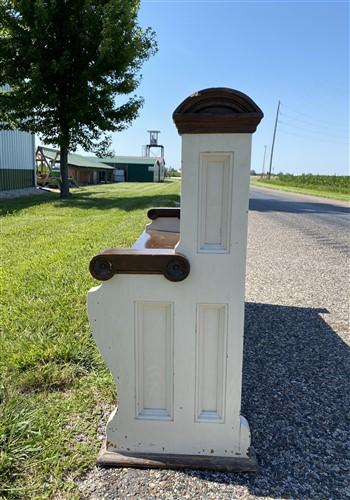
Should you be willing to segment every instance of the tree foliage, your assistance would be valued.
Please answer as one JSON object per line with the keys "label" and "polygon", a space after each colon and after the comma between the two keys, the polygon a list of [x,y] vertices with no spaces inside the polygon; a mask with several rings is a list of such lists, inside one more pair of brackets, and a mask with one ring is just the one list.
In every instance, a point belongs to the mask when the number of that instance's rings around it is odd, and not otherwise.
{"label": "tree foliage", "polygon": [[135,95],[126,97],[135,91],[140,81],[139,73],[143,63],[156,51],[155,33],[149,28],[142,30],[137,21],[140,0],[0,0],[0,86],[8,85],[10,89],[0,91],[0,121],[3,128],[14,128],[39,134],[45,142],[59,146],[61,151],[61,171],[63,184],[67,177],[66,158],[69,149],[74,151],[79,144],[87,151],[92,151],[98,154],[105,154],[110,144],[110,132],[120,131],[127,127],[137,115],[143,102],[142,98]]}

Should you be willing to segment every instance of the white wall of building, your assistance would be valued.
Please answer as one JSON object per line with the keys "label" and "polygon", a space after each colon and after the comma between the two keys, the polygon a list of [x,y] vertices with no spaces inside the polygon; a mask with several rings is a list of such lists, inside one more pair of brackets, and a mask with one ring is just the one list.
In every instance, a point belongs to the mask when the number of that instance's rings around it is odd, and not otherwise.
{"label": "white wall of building", "polygon": [[0,168],[5,169],[26,170],[24,169],[35,170],[35,150],[34,135],[29,133],[16,130],[0,130]]}

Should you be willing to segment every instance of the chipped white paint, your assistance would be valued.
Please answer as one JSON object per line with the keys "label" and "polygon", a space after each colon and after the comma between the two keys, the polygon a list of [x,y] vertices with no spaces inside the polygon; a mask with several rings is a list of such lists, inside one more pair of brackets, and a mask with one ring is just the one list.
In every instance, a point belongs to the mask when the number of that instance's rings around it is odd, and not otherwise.
{"label": "chipped white paint", "polygon": [[245,458],[249,455],[250,439],[249,424],[240,414],[243,340],[245,265],[251,134],[220,134],[188,134],[182,136],[182,183],[180,239],[177,249],[187,257],[191,266],[191,273],[183,282],[173,283],[158,275],[118,275],[89,291],[88,302],[89,317],[93,335],[117,383],[119,406],[110,417],[107,427],[107,450],[152,453],[207,455]]}

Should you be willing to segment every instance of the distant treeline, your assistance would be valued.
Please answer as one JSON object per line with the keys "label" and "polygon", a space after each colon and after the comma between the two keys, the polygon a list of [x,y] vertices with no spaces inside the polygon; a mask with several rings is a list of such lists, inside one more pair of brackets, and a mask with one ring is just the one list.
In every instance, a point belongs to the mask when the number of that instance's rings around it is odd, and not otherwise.
{"label": "distant treeline", "polygon": [[181,171],[179,171],[173,168],[166,168],[165,171],[165,176],[168,177],[181,177]]}
{"label": "distant treeline", "polygon": [[264,182],[274,183],[283,186],[300,187],[337,192],[346,194],[350,192],[350,176],[326,175],[322,175],[304,174],[300,175],[286,174],[279,174],[269,179],[264,179]]}

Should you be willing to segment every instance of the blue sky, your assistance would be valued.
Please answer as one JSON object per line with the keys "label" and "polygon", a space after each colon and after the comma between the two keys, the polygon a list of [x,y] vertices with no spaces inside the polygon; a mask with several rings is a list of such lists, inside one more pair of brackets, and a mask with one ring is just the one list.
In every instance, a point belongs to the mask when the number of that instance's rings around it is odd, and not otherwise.
{"label": "blue sky", "polygon": [[159,129],[161,142],[164,146],[167,166],[180,167],[181,142],[172,120],[172,112],[182,100],[195,91],[209,87],[221,86],[235,88],[249,95],[264,111],[265,116],[253,138],[252,168],[261,171],[265,144],[267,148],[266,166],[268,165],[274,122],[278,100],[281,99],[281,114],[277,132],[273,170],[297,173],[348,174],[348,152],[347,145],[349,109],[348,104],[348,75],[349,11],[347,2],[249,1],[166,1],[142,0],[139,18],[141,26],[150,26],[156,31],[159,49],[157,55],[147,62],[142,69],[142,82],[137,93],[145,98],[145,104],[138,118],[128,130],[113,135],[113,148],[119,155],[139,155],[148,138],[147,129]]}

